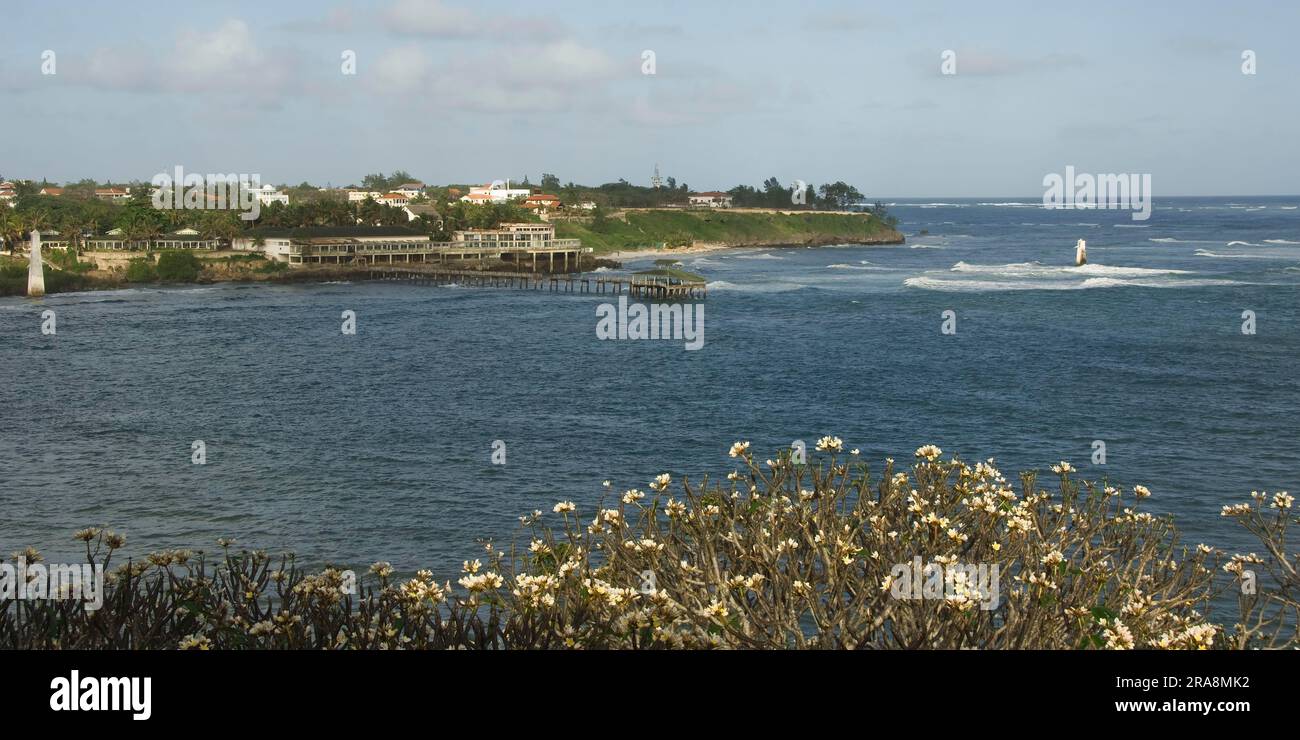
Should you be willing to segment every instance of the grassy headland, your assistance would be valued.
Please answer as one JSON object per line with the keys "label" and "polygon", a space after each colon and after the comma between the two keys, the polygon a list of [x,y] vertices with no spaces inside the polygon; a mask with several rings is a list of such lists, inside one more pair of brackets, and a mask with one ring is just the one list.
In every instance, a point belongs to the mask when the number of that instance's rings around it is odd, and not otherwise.
{"label": "grassy headland", "polygon": [[557,238],[576,238],[599,254],[627,250],[674,248],[706,245],[736,247],[749,246],[903,243],[903,235],[870,213],[787,212],[762,210],[732,210],[630,209],[619,214],[597,217],[589,221],[559,221],[555,223]]}

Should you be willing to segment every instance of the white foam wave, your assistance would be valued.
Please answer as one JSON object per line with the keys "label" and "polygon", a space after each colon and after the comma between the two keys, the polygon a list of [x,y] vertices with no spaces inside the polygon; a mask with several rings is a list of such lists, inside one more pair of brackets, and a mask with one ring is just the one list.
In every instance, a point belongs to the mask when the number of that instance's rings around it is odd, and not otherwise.
{"label": "white foam wave", "polygon": [[891,268],[882,267],[865,264],[859,264],[835,263],[827,266],[827,269],[855,270],[860,271],[889,271]]}
{"label": "white foam wave", "polygon": [[785,292],[802,289],[807,286],[791,283],[763,283],[742,285],[725,281],[711,281],[706,284],[707,289],[715,291],[724,291],[746,293],[774,293]]}
{"label": "white foam wave", "polygon": [[1077,290],[1126,287],[1159,288],[1164,289],[1248,284],[1236,281],[1208,279],[1202,280],[1158,279],[1125,279],[1113,277],[1094,277],[1079,281],[1047,280],[1025,280],[1021,281],[948,279],[925,276],[917,276],[904,280],[905,287],[947,292],[992,292],[1046,290]]}
{"label": "white foam wave", "polygon": [[959,261],[950,268],[952,272],[994,275],[999,277],[1022,278],[1110,277],[1117,278],[1185,274],[1189,271],[1182,270],[1129,267],[1090,263],[1081,266],[1063,265],[1045,265],[1038,262],[1015,263],[1000,265],[977,265]]}
{"label": "white foam wave", "polygon": [[1263,241],[1269,244],[1292,245],[1300,245],[1300,241],[1294,241],[1282,239],[1267,239]]}
{"label": "white foam wave", "polygon": [[736,259],[759,260],[776,260],[785,259],[782,257],[773,255],[769,253],[762,253],[755,255],[737,255]]}
{"label": "white foam wave", "polygon": [[[1282,260],[1295,259],[1300,256],[1293,251],[1286,249],[1284,254],[1278,251],[1222,253],[1204,249],[1198,249],[1194,252],[1194,256],[1231,259],[1267,259]],[[1261,245],[1248,245],[1252,247]]]}

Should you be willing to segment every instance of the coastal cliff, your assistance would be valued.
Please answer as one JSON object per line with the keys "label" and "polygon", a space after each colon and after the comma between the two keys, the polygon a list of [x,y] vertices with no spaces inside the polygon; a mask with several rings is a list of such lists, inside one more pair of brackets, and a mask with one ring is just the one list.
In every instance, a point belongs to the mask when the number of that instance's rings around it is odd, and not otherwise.
{"label": "coastal cliff", "polygon": [[729,210],[629,209],[604,218],[585,222],[561,221],[555,223],[557,238],[576,238],[599,254],[629,250],[668,249],[689,247],[812,246],[835,244],[897,244],[905,242],[903,235],[877,217],[869,213],[780,211],[763,209]]}

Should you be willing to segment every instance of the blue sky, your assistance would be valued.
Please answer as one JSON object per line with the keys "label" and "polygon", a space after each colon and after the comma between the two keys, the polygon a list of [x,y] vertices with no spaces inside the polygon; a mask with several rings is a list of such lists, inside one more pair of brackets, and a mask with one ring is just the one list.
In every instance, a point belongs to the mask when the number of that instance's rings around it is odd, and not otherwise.
{"label": "blue sky", "polygon": [[[429,183],[483,181],[554,173],[567,182],[647,181],[654,166],[699,190],[760,183],[765,177],[821,183],[843,178],[873,197],[1037,195],[1050,172],[1151,173],[1155,195],[1299,193],[1300,51],[1290,42],[1300,23],[1300,4],[1281,2],[898,3],[782,2],[454,2],[443,0],[220,2],[161,4],[154,2],[60,3],[7,0],[0,29],[0,92],[7,106],[0,128],[0,175],[11,178],[146,180],[179,164],[189,171],[255,173],[268,182],[349,185],[369,172],[405,169]],[[939,74],[943,51],[956,52],[957,75]],[[1242,51],[1256,53],[1257,75],[1242,75]],[[356,52],[356,75],[341,73],[343,50]],[[43,51],[55,51],[55,75],[41,74]],[[642,51],[655,52],[655,75],[642,74]]]}

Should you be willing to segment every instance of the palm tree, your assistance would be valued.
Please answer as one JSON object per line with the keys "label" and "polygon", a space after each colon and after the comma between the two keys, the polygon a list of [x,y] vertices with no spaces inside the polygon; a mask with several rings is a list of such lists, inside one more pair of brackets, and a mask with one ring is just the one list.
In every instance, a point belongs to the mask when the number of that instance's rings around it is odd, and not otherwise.
{"label": "palm tree", "polygon": [[146,249],[155,238],[161,234],[162,229],[153,219],[142,217],[131,217],[122,225],[123,237],[127,244],[136,241],[142,241],[146,243]]}
{"label": "palm tree", "polygon": [[22,225],[19,215],[6,207],[0,207],[0,245],[6,246],[12,255],[15,251],[22,234]]}
{"label": "palm tree", "polygon": [[81,242],[82,234],[86,227],[88,217],[77,209],[63,215],[59,225],[61,231],[66,232],[68,240],[70,253],[76,254],[77,248]]}

